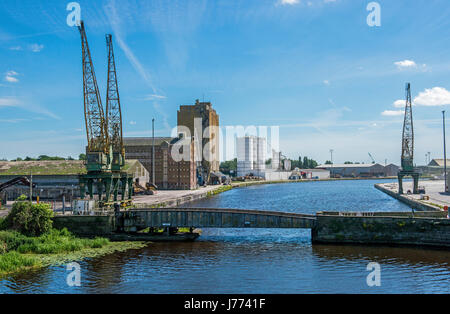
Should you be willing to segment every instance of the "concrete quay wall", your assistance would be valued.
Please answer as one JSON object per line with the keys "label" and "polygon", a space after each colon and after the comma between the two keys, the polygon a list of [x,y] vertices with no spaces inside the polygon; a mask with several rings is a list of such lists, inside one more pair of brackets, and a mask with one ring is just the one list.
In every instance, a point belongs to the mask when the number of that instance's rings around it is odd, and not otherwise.
{"label": "concrete quay wall", "polygon": [[115,230],[115,217],[112,215],[81,216],[74,216],[55,216],[53,219],[53,227],[56,229],[60,229],[67,228],[71,232],[78,236],[87,236],[91,237],[98,236],[107,236],[112,234]]}
{"label": "concrete quay wall", "polygon": [[382,184],[375,184],[375,188],[402,202],[407,205],[416,210],[423,211],[436,211],[441,210],[441,208],[436,206],[431,205],[420,202],[421,201],[414,200],[404,195],[401,195],[395,192],[394,191],[384,187]]}
{"label": "concrete quay wall", "polygon": [[317,244],[323,243],[334,244],[397,245],[432,246],[450,248],[450,220],[442,213],[443,218],[419,218],[397,217],[372,217],[356,216],[352,217],[329,215],[317,215],[316,225],[312,232],[312,243]]}

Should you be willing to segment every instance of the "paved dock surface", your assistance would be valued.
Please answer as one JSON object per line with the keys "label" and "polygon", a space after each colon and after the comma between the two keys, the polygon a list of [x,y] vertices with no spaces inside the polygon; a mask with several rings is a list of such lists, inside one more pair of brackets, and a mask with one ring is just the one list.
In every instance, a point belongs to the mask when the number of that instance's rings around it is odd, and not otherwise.
{"label": "paved dock surface", "polygon": [[178,199],[197,198],[199,199],[209,192],[216,190],[223,186],[212,186],[202,187],[196,190],[161,190],[157,191],[155,195],[138,195],[133,197],[133,203],[137,205],[147,205],[151,206],[166,203],[172,202]]}
{"label": "paved dock surface", "polygon": [[[404,190],[405,194],[403,196],[413,201],[420,202],[429,205],[439,205],[435,207],[442,209],[445,205],[450,207],[450,193],[444,193],[444,180],[430,180],[426,181],[419,181],[419,187],[425,187],[426,196],[429,196],[430,200],[420,200],[424,195],[418,195],[406,194],[407,191],[413,191],[413,182],[404,182]],[[398,183],[386,183],[384,184],[380,184],[378,185],[395,193],[398,193]]]}

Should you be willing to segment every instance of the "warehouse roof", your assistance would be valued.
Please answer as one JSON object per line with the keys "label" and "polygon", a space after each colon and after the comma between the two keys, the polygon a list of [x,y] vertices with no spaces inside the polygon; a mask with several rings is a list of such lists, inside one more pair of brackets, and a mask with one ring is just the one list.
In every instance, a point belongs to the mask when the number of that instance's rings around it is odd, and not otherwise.
{"label": "warehouse roof", "polygon": [[[124,146],[151,146],[153,143],[153,138],[151,137],[124,137],[123,140]],[[170,143],[174,139],[170,137],[155,137],[155,145],[160,145],[164,142],[166,142]]]}
{"label": "warehouse roof", "polygon": [[[72,175],[85,174],[86,172],[85,161],[71,160],[69,161],[24,161],[4,162],[0,162],[0,175],[15,175],[20,176],[33,174],[34,175]],[[137,163],[141,163],[137,160],[126,160],[126,164],[123,170],[126,171],[135,171]]]}
{"label": "warehouse roof", "polygon": [[324,164],[326,165],[321,165],[315,168],[319,169],[338,168],[370,168],[374,166],[382,166],[379,164],[332,164],[334,165],[328,164]]}
{"label": "warehouse roof", "polygon": [[[432,166],[440,167],[444,167],[444,159],[433,159],[429,164],[428,166],[434,167]],[[447,165],[450,165],[450,159],[447,159]]]}

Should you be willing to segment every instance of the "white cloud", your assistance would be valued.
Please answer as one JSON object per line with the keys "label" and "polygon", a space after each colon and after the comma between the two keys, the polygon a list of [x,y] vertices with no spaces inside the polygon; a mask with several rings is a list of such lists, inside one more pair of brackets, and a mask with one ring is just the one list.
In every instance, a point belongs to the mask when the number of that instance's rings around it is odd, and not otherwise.
{"label": "white cloud", "polygon": [[23,50],[21,46],[13,46],[15,47],[10,47],[10,50],[16,51],[20,51]]}
{"label": "white cloud", "polygon": [[414,99],[414,103],[417,105],[426,106],[439,106],[450,105],[450,92],[444,88],[440,87],[433,87],[435,88],[427,89],[422,92]]}
{"label": "white cloud", "polygon": [[406,105],[406,100],[398,100],[394,102],[393,105],[396,108],[404,108]]}
{"label": "white cloud", "polygon": [[299,3],[301,1],[297,0],[282,0],[280,1],[281,5],[294,5]]}
{"label": "white cloud", "polygon": [[382,112],[382,115],[385,116],[399,116],[404,115],[404,111],[402,110],[386,110]]}
{"label": "white cloud", "polygon": [[330,85],[330,84],[329,80],[325,80],[322,82],[326,85]]}
{"label": "white cloud", "polygon": [[17,72],[11,70],[11,71],[6,72],[5,81],[12,83],[16,83],[20,81],[15,77],[19,75]]}
{"label": "white cloud", "polygon": [[404,61],[400,61],[393,63],[400,69],[413,68],[417,67],[417,65],[414,61],[410,60],[402,60]]}
{"label": "white cloud", "polygon": [[39,52],[44,49],[44,45],[42,44],[35,44],[37,43],[30,45],[29,47],[32,52],[37,52],[35,53]]}
{"label": "white cloud", "polygon": [[130,125],[135,125],[138,123],[135,121],[130,121]]}
{"label": "white cloud", "polygon": [[10,97],[6,97],[4,98],[0,98],[0,107],[15,107],[19,105],[20,103],[17,99]]}

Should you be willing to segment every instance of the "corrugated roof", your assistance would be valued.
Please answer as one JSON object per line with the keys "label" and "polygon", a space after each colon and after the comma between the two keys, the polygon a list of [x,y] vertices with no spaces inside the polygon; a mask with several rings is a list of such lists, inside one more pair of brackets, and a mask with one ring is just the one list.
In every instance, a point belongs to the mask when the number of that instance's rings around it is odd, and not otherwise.
{"label": "corrugated roof", "polygon": [[340,168],[370,168],[374,166],[383,166],[379,164],[335,164],[331,165],[327,164],[325,165],[321,165],[315,168],[318,168]]}
{"label": "corrugated roof", "polygon": [[[151,137],[124,137],[123,140],[124,146],[149,146],[153,145],[153,138]],[[165,141],[169,143],[174,139],[170,137],[155,137],[155,145],[160,145]]]}

